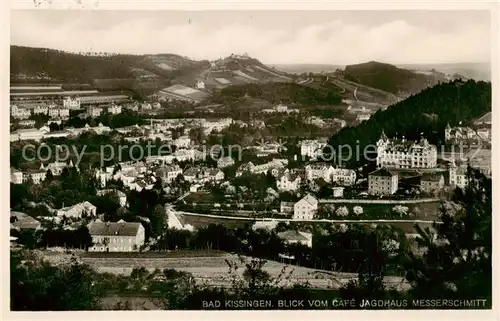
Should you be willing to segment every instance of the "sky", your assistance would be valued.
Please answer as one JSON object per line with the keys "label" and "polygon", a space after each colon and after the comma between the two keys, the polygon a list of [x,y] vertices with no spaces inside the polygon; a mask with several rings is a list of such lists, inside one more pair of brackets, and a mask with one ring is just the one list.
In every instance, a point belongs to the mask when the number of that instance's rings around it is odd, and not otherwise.
{"label": "sky", "polygon": [[16,10],[11,13],[11,44],[64,50],[73,52],[86,51],[140,54],[174,53],[194,59],[204,59],[213,60],[230,55],[247,53],[267,64],[325,64],[342,65],[374,61],[396,64],[422,64],[490,61],[490,13],[486,11],[374,11],[163,11],[120,11],[98,10],[93,11],[59,10]]}

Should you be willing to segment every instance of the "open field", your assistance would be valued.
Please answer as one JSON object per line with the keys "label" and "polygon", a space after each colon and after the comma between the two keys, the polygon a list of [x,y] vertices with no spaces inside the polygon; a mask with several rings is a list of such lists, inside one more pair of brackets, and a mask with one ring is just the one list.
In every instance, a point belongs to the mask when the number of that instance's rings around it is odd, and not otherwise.
{"label": "open field", "polygon": [[[140,257],[135,257],[121,258],[112,256],[108,257],[93,258],[82,255],[78,255],[81,262],[87,264],[100,272],[116,274],[129,275],[134,268],[144,267],[151,272],[157,269],[172,269],[192,273],[194,278],[197,282],[211,286],[224,287],[230,286],[230,281],[228,272],[229,268],[226,260],[230,262],[236,263],[239,267],[243,266],[236,255],[229,254],[207,257],[148,258]],[[352,279],[357,278],[357,275],[352,273],[342,273],[319,270],[286,264],[273,261],[267,261],[263,268],[273,277],[277,277],[282,274],[283,269],[285,269],[285,276],[280,284],[284,286],[291,286],[296,283],[302,283],[309,282],[313,288],[337,288],[345,284]],[[401,288],[407,286],[400,277],[386,277],[387,286]],[[52,255],[44,255],[46,259],[55,264],[68,260],[70,256],[66,254]],[[242,274],[244,269],[239,268],[237,273]],[[103,253],[105,256],[109,253]]]}

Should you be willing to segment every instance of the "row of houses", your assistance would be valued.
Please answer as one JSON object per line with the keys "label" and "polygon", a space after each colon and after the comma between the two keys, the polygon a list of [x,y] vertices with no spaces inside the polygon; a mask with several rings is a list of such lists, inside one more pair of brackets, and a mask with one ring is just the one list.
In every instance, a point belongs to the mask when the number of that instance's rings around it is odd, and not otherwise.
{"label": "row of houses", "polygon": [[33,115],[47,115],[52,118],[68,119],[70,114],[69,108],[52,104],[26,104],[24,105],[11,105],[10,108],[11,116],[15,119],[19,119],[21,120],[30,118]]}
{"label": "row of houses", "polygon": [[[138,222],[127,222],[123,220],[116,222],[106,222],[96,219],[87,225],[92,241],[92,246],[88,248],[88,252],[130,252],[139,251],[145,243],[145,230],[143,225]],[[16,230],[40,230],[44,228],[39,220],[35,219],[24,213],[11,211],[11,221],[10,228]],[[81,203],[67,209],[59,210],[67,214],[76,214],[82,212],[91,211],[95,210],[94,205]]]}
{"label": "row of houses", "polygon": [[[465,188],[468,182],[467,177],[467,166],[456,166],[455,162],[452,161],[447,171],[443,172],[428,173],[421,176],[420,179],[420,190],[425,193],[430,194],[436,194],[443,190],[446,185],[453,187]],[[368,181],[368,192],[371,195],[386,196],[396,193],[399,187],[399,175],[396,171],[384,168],[381,168],[369,174]]]}
{"label": "row of houses", "polygon": [[11,183],[16,184],[21,184],[31,180],[34,184],[38,184],[46,179],[47,173],[50,171],[53,176],[59,176],[65,168],[73,168],[74,166],[71,159],[68,163],[62,162],[55,162],[45,165],[42,163],[39,169],[33,170],[21,171],[14,168],[10,168],[11,176]]}
{"label": "row of houses", "polygon": [[63,130],[51,132],[49,126],[45,125],[39,128],[27,128],[19,129],[10,133],[10,141],[24,141],[28,140],[39,141],[43,139],[56,138],[64,138],[74,136],[78,136],[85,132],[91,131],[100,134],[108,133],[112,131],[110,127],[105,126],[101,123],[98,124],[100,125],[92,127],[87,124],[81,128],[67,127]]}

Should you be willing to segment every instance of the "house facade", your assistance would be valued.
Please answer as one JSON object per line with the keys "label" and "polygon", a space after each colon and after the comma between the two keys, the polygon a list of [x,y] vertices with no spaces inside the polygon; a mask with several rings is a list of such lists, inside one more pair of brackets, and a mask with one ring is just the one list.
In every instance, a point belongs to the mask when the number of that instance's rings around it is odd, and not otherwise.
{"label": "house facade", "polygon": [[95,217],[97,209],[94,205],[87,201],[80,203],[67,207],[62,208],[56,211],[57,216],[64,216],[70,218],[82,218],[84,214],[85,214],[91,217]]}
{"label": "house facade", "polygon": [[316,198],[310,194],[308,194],[300,200],[294,204],[294,211],[293,220],[309,220],[313,219],[317,211],[318,207],[318,202]]}
{"label": "house facade", "polygon": [[301,181],[301,177],[296,173],[292,173],[288,170],[286,170],[282,175],[277,178],[276,182],[278,190],[281,192],[287,191],[288,192],[296,191],[299,189]]}
{"label": "house facade", "polygon": [[235,164],[234,160],[229,156],[225,156],[227,157],[222,157],[217,160],[217,167],[219,168],[223,168],[231,166]]}
{"label": "house facade", "polygon": [[422,192],[432,194],[438,193],[444,188],[444,184],[445,184],[443,175],[438,173],[439,174],[431,174],[425,175],[421,177],[420,188]]}
{"label": "house facade", "polygon": [[96,221],[89,224],[89,232],[92,238],[93,246],[89,248],[89,252],[130,252],[139,251],[140,247],[144,245],[145,241],[145,230],[141,223],[137,223],[135,222],[131,223],[121,220],[117,222],[104,222]]}
{"label": "house facade", "polygon": [[369,174],[368,181],[368,193],[372,195],[376,195],[381,196],[394,194],[398,188],[398,174],[390,171],[386,169],[382,168],[375,171]]}
{"label": "house facade", "polygon": [[305,140],[300,143],[300,152],[302,156],[307,156],[313,159],[320,157],[323,153],[323,149],[326,145],[326,143],[320,142],[316,140]]}

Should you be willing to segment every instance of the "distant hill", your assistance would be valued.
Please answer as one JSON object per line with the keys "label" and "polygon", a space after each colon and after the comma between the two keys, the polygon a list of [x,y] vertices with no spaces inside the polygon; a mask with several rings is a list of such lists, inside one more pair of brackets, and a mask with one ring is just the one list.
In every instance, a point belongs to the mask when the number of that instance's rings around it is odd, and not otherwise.
{"label": "distant hill", "polygon": [[137,91],[151,92],[172,84],[179,84],[194,87],[199,79],[206,83],[206,90],[213,90],[233,85],[242,85],[250,83],[281,82],[289,82],[293,80],[293,76],[265,65],[256,59],[245,55],[231,55],[213,62],[207,60],[197,61],[175,54],[137,55],[125,55],[93,56],[43,48],[36,48],[16,46],[11,46],[11,81],[20,83],[33,82],[48,82],[89,84],[98,89],[104,90],[125,88]]}
{"label": "distant hill", "polygon": [[327,73],[329,72],[333,72],[338,69],[344,69],[343,65],[318,64],[270,64],[270,66],[288,73],[294,74],[313,73],[319,73],[323,72]]}
{"label": "distant hill", "polygon": [[423,73],[419,73],[405,69],[399,68],[393,65],[372,61],[365,63],[346,66],[344,72],[344,78],[351,81],[396,94],[401,94],[405,95],[418,92],[425,88],[447,80],[443,75],[428,75]]}
{"label": "distant hill", "polygon": [[[379,110],[368,120],[355,127],[344,128],[330,139],[329,144],[335,148],[341,145],[349,145],[353,148],[359,144],[361,152],[370,144],[375,144],[383,129],[388,136],[404,136],[409,140],[418,140],[422,134],[434,144],[444,143],[444,130],[448,122],[452,127],[460,122],[467,123],[491,111],[491,83],[469,80],[465,82],[456,80],[450,82],[438,84],[406,99],[388,107],[385,111]],[[353,163],[363,163],[367,161],[361,156],[359,160],[351,159]]]}
{"label": "distant hill", "polygon": [[414,64],[398,65],[398,67],[413,70],[424,72],[440,72],[446,74],[450,76],[462,76],[469,79],[487,81],[491,81],[491,72],[489,63],[447,63],[445,64]]}

